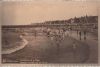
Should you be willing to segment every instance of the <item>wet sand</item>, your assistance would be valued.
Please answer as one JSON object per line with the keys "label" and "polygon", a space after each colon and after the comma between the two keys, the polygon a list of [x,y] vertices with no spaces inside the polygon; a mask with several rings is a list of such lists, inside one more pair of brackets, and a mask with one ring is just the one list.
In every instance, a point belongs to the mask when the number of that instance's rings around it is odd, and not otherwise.
{"label": "wet sand", "polygon": [[[14,61],[15,60],[19,62],[17,63],[23,63],[21,62],[26,63],[92,63],[94,61],[96,63],[97,63],[97,59],[93,59],[93,61],[92,58],[89,57],[93,57],[91,55],[92,50],[91,52],[90,47],[92,45],[88,45],[88,44],[75,39],[73,37],[67,36],[65,37],[63,41],[61,41],[59,51],[58,50],[57,45],[56,45],[54,40],[52,40],[49,38],[45,36],[37,36],[36,38],[33,36],[26,36],[24,37],[27,41],[28,40],[29,43],[25,46],[26,47],[18,51],[11,54],[6,55],[2,55],[2,59],[10,60]],[[73,45],[74,44],[76,44],[76,48],[74,50]],[[91,61],[88,60],[90,60],[91,58]]]}

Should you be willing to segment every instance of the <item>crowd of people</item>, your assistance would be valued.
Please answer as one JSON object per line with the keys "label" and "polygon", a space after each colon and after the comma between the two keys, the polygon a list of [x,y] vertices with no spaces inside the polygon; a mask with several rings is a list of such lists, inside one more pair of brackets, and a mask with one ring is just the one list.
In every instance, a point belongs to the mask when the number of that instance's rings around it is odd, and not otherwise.
{"label": "crowd of people", "polygon": [[[60,43],[64,41],[65,37],[73,37],[73,38],[75,37],[71,35],[74,34],[72,30],[70,30],[63,28],[45,28],[47,29],[43,29],[42,33],[48,38],[52,41],[54,41],[57,48],[57,50],[59,53],[60,50],[60,46],[62,44]],[[76,31],[75,35],[76,33],[78,35],[78,39],[81,40],[82,40],[82,36],[85,41],[87,38],[87,32],[85,31]],[[38,33],[37,30],[34,30],[34,35],[36,40],[37,34]],[[75,45],[73,45],[73,49],[75,47],[76,49]],[[57,53],[57,54],[58,54],[58,53]]]}
{"label": "crowd of people", "polygon": [[67,34],[66,31],[65,29],[58,29],[60,28],[53,29],[47,28],[46,31],[43,32],[45,32],[47,37],[52,41],[55,41],[55,44],[57,48],[57,56],[59,54],[61,43],[64,39],[65,35],[66,37],[66,33],[68,36],[68,32]]}

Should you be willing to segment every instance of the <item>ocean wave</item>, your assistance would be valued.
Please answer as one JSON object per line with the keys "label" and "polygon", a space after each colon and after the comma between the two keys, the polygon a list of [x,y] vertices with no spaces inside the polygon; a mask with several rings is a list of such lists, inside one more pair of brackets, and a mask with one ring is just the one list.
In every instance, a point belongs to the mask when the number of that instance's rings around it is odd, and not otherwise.
{"label": "ocean wave", "polygon": [[23,49],[28,43],[28,41],[27,40],[23,38],[24,37],[20,35],[20,39],[21,37],[22,41],[18,43],[22,45],[18,46],[17,46],[10,48],[5,49],[7,50],[2,50],[2,54],[10,54],[19,50]]}

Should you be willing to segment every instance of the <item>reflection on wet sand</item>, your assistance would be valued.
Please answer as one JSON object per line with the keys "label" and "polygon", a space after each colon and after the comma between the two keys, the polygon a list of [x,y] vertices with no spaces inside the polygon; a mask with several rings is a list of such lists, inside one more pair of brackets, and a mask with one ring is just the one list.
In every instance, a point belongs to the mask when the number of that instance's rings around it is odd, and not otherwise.
{"label": "reflection on wet sand", "polygon": [[36,36],[28,34],[23,36],[28,42],[28,43],[23,49],[19,50],[16,52],[10,54],[2,55],[3,60],[4,64],[6,61],[6,63],[10,63],[10,62],[14,63],[13,61],[17,62],[18,63],[85,63],[89,60],[90,60],[89,58],[91,54],[89,53],[91,53],[90,49],[90,45],[88,45],[88,44],[81,41],[75,38],[75,37],[73,36],[77,34],[73,32],[72,36],[71,34],[70,36],[70,31],[69,34],[65,34],[63,38],[61,33],[59,36],[58,34],[51,36],[53,35],[49,35],[49,38],[47,34],[43,33],[42,35],[38,35]]}

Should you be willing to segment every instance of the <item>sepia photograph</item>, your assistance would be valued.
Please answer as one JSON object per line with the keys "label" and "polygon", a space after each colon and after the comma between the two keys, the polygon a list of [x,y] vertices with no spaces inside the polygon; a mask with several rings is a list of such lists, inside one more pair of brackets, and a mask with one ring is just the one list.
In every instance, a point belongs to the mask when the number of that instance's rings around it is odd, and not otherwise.
{"label": "sepia photograph", "polygon": [[1,63],[4,64],[98,64],[98,39],[98,7],[97,2],[90,2],[92,1],[86,2],[78,2],[67,0],[35,0],[31,1],[6,1],[2,2],[2,14],[1,33]]}

